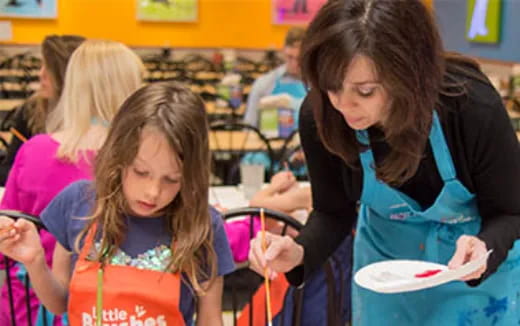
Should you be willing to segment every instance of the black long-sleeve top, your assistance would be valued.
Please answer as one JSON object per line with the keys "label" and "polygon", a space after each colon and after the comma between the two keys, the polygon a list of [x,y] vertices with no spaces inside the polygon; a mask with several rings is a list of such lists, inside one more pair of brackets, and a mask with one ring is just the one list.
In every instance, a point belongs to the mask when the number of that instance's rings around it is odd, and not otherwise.
{"label": "black long-sleeve top", "polygon": [[[10,127],[13,127],[26,138],[28,139],[33,136],[33,134],[29,127],[27,118],[28,102],[25,102],[24,104],[14,109],[14,111],[7,120],[2,122],[2,129],[8,131]],[[0,186],[4,186],[7,180],[9,173],[14,161],[16,154],[24,142],[14,135],[13,135],[7,148],[5,157],[0,162]]]}
{"label": "black long-sleeve top", "polygon": [[[520,150],[518,141],[500,97],[491,85],[482,81],[470,79],[466,83],[467,93],[456,97],[440,96],[443,106],[436,108],[440,113],[441,123],[454,163],[458,178],[476,197],[482,221],[481,231],[477,236],[486,243],[487,248],[494,250],[488,261],[488,268],[481,279],[468,282],[475,286],[496,270],[505,259],[515,240],[520,237]],[[356,204],[360,198],[362,187],[362,168],[350,168],[337,156],[327,151],[319,138],[312,112],[312,105],[307,98],[302,105],[299,125],[301,141],[305,153],[311,183],[314,209],[304,229],[295,240],[304,247],[304,264],[287,273],[288,280],[294,285],[299,285],[323,263],[352,229],[357,217]],[[429,142],[416,174],[398,189],[415,200],[424,208],[431,206],[444,185],[437,169]],[[383,141],[373,141],[383,138],[381,131],[370,127],[369,132],[376,165],[384,159],[390,147]]]}

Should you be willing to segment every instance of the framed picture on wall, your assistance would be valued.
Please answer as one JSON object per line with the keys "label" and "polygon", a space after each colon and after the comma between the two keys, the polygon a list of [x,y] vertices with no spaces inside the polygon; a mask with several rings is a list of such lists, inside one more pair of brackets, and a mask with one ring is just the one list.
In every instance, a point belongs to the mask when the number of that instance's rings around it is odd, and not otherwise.
{"label": "framed picture on wall", "polygon": [[0,0],[0,17],[34,18],[52,19],[57,17],[57,0]]}
{"label": "framed picture on wall", "polygon": [[473,42],[492,43],[496,43],[499,41],[501,20],[501,0],[467,0],[467,7],[466,32],[466,39]]}
{"label": "framed picture on wall", "polygon": [[197,20],[198,12],[198,0],[137,0],[137,19],[144,21],[154,21],[177,22],[193,22]]}
{"label": "framed picture on wall", "polygon": [[272,0],[273,10],[273,23],[277,24],[300,25],[308,24],[314,17],[318,11],[328,0]]}

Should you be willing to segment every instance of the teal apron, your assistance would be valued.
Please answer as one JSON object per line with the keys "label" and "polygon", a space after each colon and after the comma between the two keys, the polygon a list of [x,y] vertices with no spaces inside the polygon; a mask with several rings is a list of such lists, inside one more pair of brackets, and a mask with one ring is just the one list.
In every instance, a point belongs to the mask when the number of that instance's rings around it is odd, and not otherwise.
{"label": "teal apron", "polygon": [[[481,222],[475,195],[469,192],[457,178],[450,152],[444,137],[438,116],[435,112],[429,139],[439,173],[444,183],[442,190],[431,207],[423,209],[412,199],[399,191],[376,179],[373,154],[370,149],[360,153],[363,170],[363,187],[357,231],[354,243],[354,272],[371,263],[392,259],[402,259],[421,260],[447,264],[454,254],[457,240],[462,234],[475,235],[479,233]],[[447,325],[474,325],[519,325],[518,301],[520,293],[520,241],[516,241],[505,262],[501,264],[497,271],[477,287],[472,288],[462,281],[452,282],[436,287],[419,291],[395,294],[380,294],[360,287],[356,284],[352,285],[353,326],[406,325],[434,326]],[[368,133],[364,131],[357,131],[358,140],[368,145]]]}

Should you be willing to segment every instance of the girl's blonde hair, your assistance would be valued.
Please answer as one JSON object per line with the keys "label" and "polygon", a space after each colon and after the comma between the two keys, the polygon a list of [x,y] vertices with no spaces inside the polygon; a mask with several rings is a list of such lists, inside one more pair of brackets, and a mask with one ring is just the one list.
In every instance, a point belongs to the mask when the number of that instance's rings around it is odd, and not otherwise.
{"label": "girl's blonde hair", "polygon": [[118,109],[127,97],[142,85],[142,77],[144,73],[144,67],[140,58],[126,46],[118,42],[99,40],[87,40],[73,53],[67,68],[62,95],[56,108],[49,116],[47,126],[47,133],[63,132],[63,140],[58,150],[58,157],[73,161],[77,160],[79,151],[90,149],[81,147],[81,141],[94,123],[107,124],[112,120]]}
{"label": "girl's blonde hair", "polygon": [[152,128],[162,133],[175,153],[180,164],[182,173],[182,185],[179,193],[165,209],[169,230],[173,236],[171,244],[172,257],[167,271],[184,273],[197,293],[204,293],[199,280],[212,280],[216,274],[216,256],[213,246],[213,233],[208,201],[210,166],[210,156],[208,140],[208,124],[204,105],[202,99],[186,88],[175,82],[160,82],[143,87],[127,99],[115,117],[111,126],[105,143],[97,155],[95,166],[95,188],[96,198],[93,213],[87,226],[77,238],[75,248],[79,251],[79,244],[92,225],[97,224],[100,235],[101,247],[98,252],[97,260],[107,264],[125,239],[126,226],[123,216],[129,213],[122,189],[122,172],[135,160],[140,144],[140,136],[144,128]]}

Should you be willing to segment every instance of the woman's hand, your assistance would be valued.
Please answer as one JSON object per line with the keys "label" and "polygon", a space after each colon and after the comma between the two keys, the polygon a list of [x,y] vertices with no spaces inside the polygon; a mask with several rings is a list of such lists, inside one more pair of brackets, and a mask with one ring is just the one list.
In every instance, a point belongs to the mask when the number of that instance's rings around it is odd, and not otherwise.
{"label": "woman's hand", "polygon": [[0,252],[9,257],[27,266],[40,259],[44,259],[44,251],[40,241],[40,237],[34,224],[24,219],[19,219],[16,221],[5,216],[0,216],[0,230],[5,230],[0,235]]}
{"label": "woman's hand", "polygon": [[249,255],[250,267],[252,269],[261,275],[264,275],[264,269],[267,267],[270,271],[270,278],[276,277],[276,273],[284,273],[303,263],[304,251],[302,246],[298,244],[289,236],[280,236],[267,232],[265,233],[266,249],[265,254],[262,249],[262,235],[260,231],[255,238],[251,240]]}
{"label": "woman's hand", "polygon": [[[487,248],[485,243],[481,240],[474,236],[463,235],[457,240],[455,253],[453,256],[448,265],[450,269],[456,269],[464,264],[477,259],[487,254]],[[487,269],[487,261],[483,266],[476,271],[463,277],[462,280],[467,281],[476,279],[480,278]]]}

